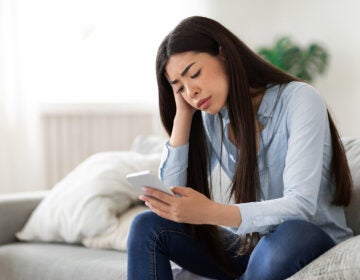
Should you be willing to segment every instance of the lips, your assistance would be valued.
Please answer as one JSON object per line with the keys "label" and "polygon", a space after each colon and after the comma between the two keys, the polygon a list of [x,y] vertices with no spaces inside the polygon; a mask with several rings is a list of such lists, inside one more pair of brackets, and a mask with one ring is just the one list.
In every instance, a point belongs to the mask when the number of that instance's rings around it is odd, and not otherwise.
{"label": "lips", "polygon": [[205,106],[206,108],[208,104],[208,102],[211,98],[212,97],[208,97],[203,99],[202,99],[197,103],[197,107],[200,109],[204,109],[205,108],[201,108]]}

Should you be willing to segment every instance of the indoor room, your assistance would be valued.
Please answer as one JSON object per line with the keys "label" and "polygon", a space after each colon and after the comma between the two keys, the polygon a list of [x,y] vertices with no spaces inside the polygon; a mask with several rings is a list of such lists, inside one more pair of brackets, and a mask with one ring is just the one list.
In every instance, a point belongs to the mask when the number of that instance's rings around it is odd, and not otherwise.
{"label": "indoor room", "polygon": [[[230,205],[240,218],[225,225],[225,219],[214,225],[237,229],[238,236],[262,232],[289,220],[303,220],[318,225],[327,231],[331,226],[324,219],[330,216],[340,220],[331,220],[335,228],[343,223],[342,232],[333,236],[334,246],[301,268],[280,279],[356,279],[360,273],[360,215],[360,128],[357,124],[360,101],[360,36],[357,30],[360,25],[360,3],[355,0],[288,1],[284,0],[155,0],[151,1],[91,0],[0,0],[0,279],[9,280],[44,279],[145,279],[131,276],[132,266],[128,256],[132,223],[135,217],[149,209],[168,220],[179,221],[159,214],[154,201],[142,190],[150,180],[167,187],[185,185],[201,176],[198,171],[183,171],[197,167],[202,158],[208,161],[200,166],[209,191],[208,199],[218,205]],[[185,70],[177,79],[172,77],[181,63],[181,56],[166,61],[164,72],[157,73],[161,42],[183,20],[194,16],[209,18],[221,24],[253,51],[274,73],[280,69],[283,83],[271,77],[264,87],[266,73],[250,79],[251,71],[235,79],[229,65],[239,62],[226,47],[219,46],[216,57],[225,64],[226,84],[233,85],[233,79],[251,87],[245,92],[259,94],[259,99],[245,98],[245,103],[237,108],[231,96],[234,86],[226,92],[226,103],[214,113],[209,109],[217,99],[186,97],[188,85],[197,85],[197,74],[205,80],[205,66],[188,78]],[[273,101],[264,97],[278,84],[304,83],[316,97],[312,100],[300,101],[292,108],[277,112],[288,100],[280,95]],[[196,98],[197,109],[192,108],[191,117],[198,116],[204,129],[195,134],[196,125],[176,135],[180,99],[189,105]],[[169,265],[173,279],[219,279],[206,275],[198,275],[170,258]],[[285,198],[283,203],[258,209],[259,221],[255,221],[253,208],[241,205]],[[140,181],[140,190],[133,187],[125,176],[146,170],[154,176]],[[210,78],[194,94],[204,97],[202,92],[217,90],[218,81]],[[341,200],[326,198],[328,210],[321,214],[324,181],[329,182],[328,192]],[[167,80],[166,88],[173,88],[175,98],[167,105],[161,95],[165,87],[158,81]],[[246,182],[254,185],[250,198],[244,198],[240,185]],[[198,160],[191,159],[213,148],[219,162],[214,163],[212,151]],[[266,211],[273,208],[277,222],[267,222]],[[320,173],[309,186],[298,178],[307,178],[316,172]],[[263,121],[261,112],[275,101],[273,111],[266,111],[268,121]],[[271,186],[279,176],[281,188],[271,193]],[[291,121],[293,116],[304,122],[294,130]],[[292,181],[286,186],[289,177],[302,182],[297,190]],[[251,113],[255,114],[248,125],[240,123]],[[215,224],[204,219],[200,222],[180,221],[191,224]],[[212,134],[209,125],[219,119],[222,127],[214,126]],[[180,79],[185,92],[176,96]],[[243,164],[236,161],[242,155],[249,156]],[[190,140],[197,134],[207,140]],[[184,196],[179,191],[172,192],[178,199]],[[273,124],[280,126],[270,134]],[[242,128],[234,132],[236,122]],[[255,179],[250,179],[249,171],[255,174]],[[251,110],[245,109],[247,103],[252,104]],[[179,152],[190,141],[190,147]],[[334,187],[343,184],[347,190]],[[293,209],[286,209],[287,205],[296,205]],[[219,32],[219,39],[228,34]],[[322,122],[316,122],[323,112]],[[255,62],[246,64],[250,69]],[[190,58],[196,60],[196,52]],[[322,104],[315,108],[317,100]],[[201,147],[191,143],[201,143]]]}

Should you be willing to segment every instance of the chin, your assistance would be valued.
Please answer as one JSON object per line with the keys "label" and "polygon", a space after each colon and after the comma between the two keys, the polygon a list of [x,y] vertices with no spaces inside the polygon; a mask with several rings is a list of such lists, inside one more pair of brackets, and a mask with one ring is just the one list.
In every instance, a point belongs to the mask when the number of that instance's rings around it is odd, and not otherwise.
{"label": "chin", "polygon": [[204,111],[207,113],[211,115],[214,115],[218,113],[219,112],[209,111]]}
{"label": "chin", "polygon": [[220,112],[222,110],[220,109],[218,110],[214,109],[210,108],[212,109],[208,108],[210,109],[204,110],[204,111],[209,114],[212,115],[214,115]]}

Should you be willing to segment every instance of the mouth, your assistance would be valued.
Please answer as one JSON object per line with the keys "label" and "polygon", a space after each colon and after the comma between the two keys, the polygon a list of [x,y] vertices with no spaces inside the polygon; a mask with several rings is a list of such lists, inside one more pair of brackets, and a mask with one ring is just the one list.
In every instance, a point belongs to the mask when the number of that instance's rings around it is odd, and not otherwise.
{"label": "mouth", "polygon": [[209,106],[209,102],[211,98],[211,96],[200,100],[197,104],[197,107],[202,110],[204,110]]}

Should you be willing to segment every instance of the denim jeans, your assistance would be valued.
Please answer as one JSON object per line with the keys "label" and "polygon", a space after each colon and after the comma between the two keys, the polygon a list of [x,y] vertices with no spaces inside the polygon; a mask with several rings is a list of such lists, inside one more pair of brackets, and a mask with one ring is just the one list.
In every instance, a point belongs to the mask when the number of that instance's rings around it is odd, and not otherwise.
{"label": "denim jeans", "polygon": [[[171,261],[185,269],[201,276],[216,279],[232,279],[223,272],[201,244],[194,244],[186,225],[170,221],[162,218],[150,211],[146,211],[135,217],[130,230],[128,242],[128,280],[163,279],[167,280],[172,279]],[[294,220],[283,223],[275,227],[267,234],[262,237],[250,255],[236,256],[236,247],[227,246],[233,244],[237,237],[234,233],[226,230],[224,241],[224,248],[229,255],[231,260],[238,271],[238,279],[246,280],[248,279],[255,280],[259,279],[263,280],[284,279],[292,275],[320,255],[335,245],[334,241],[322,230],[317,226],[305,221]]]}

